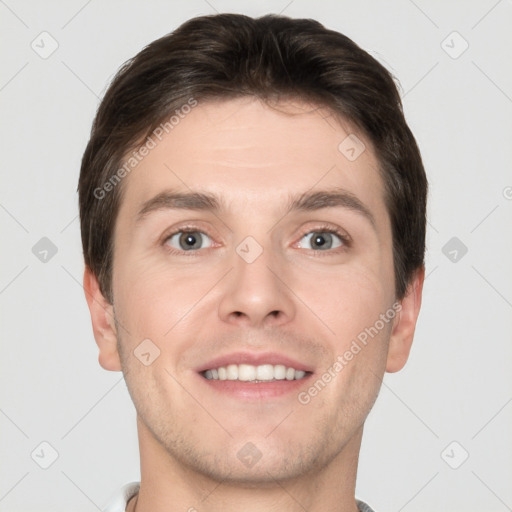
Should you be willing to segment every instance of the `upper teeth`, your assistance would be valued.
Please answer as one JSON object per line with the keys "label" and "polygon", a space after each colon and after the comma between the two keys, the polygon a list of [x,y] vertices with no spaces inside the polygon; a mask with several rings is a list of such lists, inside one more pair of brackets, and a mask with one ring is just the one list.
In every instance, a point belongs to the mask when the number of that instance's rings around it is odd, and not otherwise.
{"label": "upper teeth", "polygon": [[282,365],[276,365],[266,364],[257,366],[246,364],[231,364],[227,366],[222,366],[218,368],[206,370],[203,375],[208,379],[222,380],[257,381],[285,380],[297,380],[302,379],[307,372]]}

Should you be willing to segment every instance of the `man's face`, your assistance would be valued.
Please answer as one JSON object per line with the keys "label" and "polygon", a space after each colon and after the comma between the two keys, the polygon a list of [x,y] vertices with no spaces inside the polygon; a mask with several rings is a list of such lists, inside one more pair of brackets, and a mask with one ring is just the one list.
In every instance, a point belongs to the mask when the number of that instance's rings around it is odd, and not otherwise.
{"label": "man's face", "polygon": [[[324,111],[303,105],[280,104],[288,115],[252,99],[200,103],[156,145],[123,182],[124,193],[116,226],[113,271],[114,309],[122,368],[142,426],[142,444],[152,437],[177,463],[221,480],[261,482],[294,477],[324,467],[352,444],[358,448],[364,420],[374,402],[386,364],[389,340],[396,319],[378,324],[379,328],[350,360],[342,357],[361,333],[375,325],[380,315],[389,311],[395,301],[391,227],[384,201],[384,188],[370,143],[356,132],[367,148],[354,160],[348,126],[343,127]],[[217,209],[207,201],[172,200],[171,194],[206,194],[217,197]],[[328,201],[321,195],[291,209],[292,202],[321,191],[342,196]],[[332,378],[310,391],[328,369]],[[342,369],[334,363],[343,360]]]}

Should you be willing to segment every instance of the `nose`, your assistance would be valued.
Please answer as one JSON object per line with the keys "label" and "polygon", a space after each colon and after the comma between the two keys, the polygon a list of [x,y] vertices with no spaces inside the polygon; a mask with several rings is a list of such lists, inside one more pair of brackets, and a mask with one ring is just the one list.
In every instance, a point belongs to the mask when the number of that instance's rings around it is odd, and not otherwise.
{"label": "nose", "polygon": [[266,249],[252,262],[250,258],[244,259],[242,252],[233,254],[233,269],[228,275],[223,289],[219,307],[219,316],[222,321],[242,327],[266,327],[283,325],[292,320],[295,315],[296,307],[291,289],[286,283],[286,261],[279,262],[277,257],[272,256],[271,251]]}

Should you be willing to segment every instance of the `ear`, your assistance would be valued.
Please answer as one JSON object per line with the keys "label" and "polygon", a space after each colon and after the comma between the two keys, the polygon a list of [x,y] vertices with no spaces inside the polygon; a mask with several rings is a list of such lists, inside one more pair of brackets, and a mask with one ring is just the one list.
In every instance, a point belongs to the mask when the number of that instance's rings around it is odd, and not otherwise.
{"label": "ear", "polygon": [[102,293],[96,276],[87,265],[84,274],[83,286],[91,317],[94,336],[99,349],[99,363],[104,369],[112,371],[121,371],[122,369],[119,355],[117,349],[117,335],[114,318],[113,305],[109,303]]}
{"label": "ear", "polygon": [[386,371],[391,373],[396,372],[402,369],[407,361],[412,344],[417,320],[421,306],[422,294],[425,272],[424,267],[418,269],[408,286],[405,297],[401,300],[401,309],[396,316],[390,339],[387,358]]}

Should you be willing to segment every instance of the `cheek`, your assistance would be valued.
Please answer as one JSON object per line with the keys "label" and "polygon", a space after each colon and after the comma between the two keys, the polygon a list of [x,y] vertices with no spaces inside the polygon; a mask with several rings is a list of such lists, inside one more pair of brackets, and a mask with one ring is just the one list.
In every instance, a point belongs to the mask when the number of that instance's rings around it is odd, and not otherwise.
{"label": "cheek", "polygon": [[131,263],[119,261],[114,282],[116,315],[126,324],[129,335],[126,340],[130,345],[135,345],[144,339],[149,338],[164,352],[172,345],[172,351],[175,356],[184,348],[191,329],[198,325],[195,321],[203,303],[199,304],[200,300],[212,287],[218,279],[214,271],[203,268],[192,271],[171,267],[166,261],[158,261],[154,258],[136,258]]}
{"label": "cheek", "polygon": [[324,339],[329,345],[330,359],[326,360],[317,377],[321,381],[312,392],[322,396],[314,406],[320,408],[333,403],[338,404],[338,409],[332,412],[338,419],[340,428],[346,428],[345,423],[347,417],[354,417],[355,424],[363,421],[376,399],[380,385],[380,381],[385,369],[389,340],[395,314],[393,307],[393,293],[373,276],[352,269],[347,271],[336,281],[324,282],[330,292],[317,296],[324,306],[321,317],[334,333]]}
{"label": "cheek", "polygon": [[337,350],[341,350],[349,342],[365,329],[373,326],[381,314],[385,313],[392,305],[394,295],[392,285],[386,282],[386,278],[371,270],[366,266],[350,265],[352,266],[341,267],[337,273],[323,276],[317,275],[309,277],[303,277],[302,293],[307,299],[307,304],[329,328]]}
{"label": "cheek", "polygon": [[337,335],[332,337],[333,359],[327,369],[331,374],[335,374],[332,399],[345,405],[342,409],[353,407],[360,408],[359,413],[365,414],[376,398],[380,384],[379,378],[384,372],[390,335],[395,314],[393,307],[394,294],[391,280],[387,282],[385,276],[368,271],[368,267],[354,267],[346,270],[337,282],[331,284],[331,314],[333,329]]}

